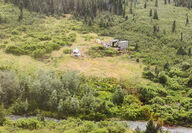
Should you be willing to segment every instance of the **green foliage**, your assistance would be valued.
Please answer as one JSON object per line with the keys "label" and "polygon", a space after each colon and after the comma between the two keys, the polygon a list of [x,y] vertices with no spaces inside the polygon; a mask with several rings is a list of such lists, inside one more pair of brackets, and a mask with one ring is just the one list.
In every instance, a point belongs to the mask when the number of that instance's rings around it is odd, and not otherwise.
{"label": "green foliage", "polygon": [[118,52],[115,50],[111,48],[107,48],[103,46],[96,46],[89,48],[88,53],[90,56],[94,58],[99,57],[109,56],[113,56],[117,55]]}
{"label": "green foliage", "polygon": [[123,90],[119,87],[118,87],[115,92],[112,98],[114,104],[121,105],[123,103],[124,99],[124,94]]}
{"label": "green foliage", "polygon": [[39,36],[38,40],[39,39],[41,41],[46,41],[51,40],[51,37],[49,36]]}
{"label": "green foliage", "polygon": [[158,131],[160,130],[160,126],[159,128],[157,124],[157,127],[153,122],[153,120],[150,120],[147,124],[145,133],[158,133]]}
{"label": "green foliage", "polygon": [[149,70],[150,71],[143,72],[143,77],[147,79],[154,80],[155,76],[155,74]]}
{"label": "green foliage", "polygon": [[34,130],[35,129],[41,128],[43,125],[44,124],[36,119],[32,118],[28,119],[27,120],[25,119],[20,119],[16,121],[15,126],[19,128],[26,129]]}
{"label": "green foliage", "polygon": [[46,52],[46,50],[42,49],[38,49],[32,52],[32,56],[35,58],[39,58],[43,56]]}
{"label": "green foliage", "polygon": [[[101,121],[96,123],[93,121],[83,121],[79,119],[75,119],[71,118],[64,120],[63,120],[56,122],[52,120],[42,122],[34,118],[29,118],[31,119],[20,119],[16,121],[15,122],[10,120],[6,121],[5,126],[8,128],[13,128],[14,132],[16,130],[18,131],[22,129],[27,129],[30,130],[39,131],[34,129],[47,129],[46,128],[55,132],[64,132],[69,133],[73,132],[74,133],[78,133],[82,132],[86,133],[90,132],[91,133],[107,133],[111,132],[116,133],[124,133],[128,131],[128,127],[127,123],[123,122],[105,121]],[[26,131],[28,130],[24,130]],[[39,130],[41,131],[43,130]]]}
{"label": "green foliage", "polygon": [[72,53],[72,49],[71,48],[67,48],[63,50],[63,53],[66,54],[71,54]]}
{"label": "green foliage", "polygon": [[174,33],[176,30],[176,21],[174,21],[172,27],[172,32]]}
{"label": "green foliage", "polygon": [[154,10],[154,15],[153,19],[157,19],[158,20],[159,19],[157,9]]}
{"label": "green foliage", "polygon": [[6,118],[6,113],[4,107],[4,105],[2,103],[0,106],[0,125],[2,126],[6,120],[6,119],[5,116]]}
{"label": "green foliage", "polygon": [[20,87],[19,80],[15,72],[13,71],[4,71],[6,72],[0,71],[0,98],[1,103],[3,103],[7,105],[7,104],[9,105],[14,101],[15,101],[20,92]]}
{"label": "green foliage", "polygon": [[167,75],[163,72],[161,72],[158,77],[160,83],[162,84],[166,84],[168,79]]}
{"label": "green foliage", "polygon": [[125,105],[130,105],[135,103],[136,104],[141,105],[142,103],[141,102],[136,96],[132,95],[129,95],[125,96],[123,103]]}
{"label": "green foliage", "polygon": [[7,45],[6,51],[5,49],[6,53],[11,53],[15,55],[22,55],[27,53],[23,50],[23,49],[18,46],[13,45],[9,45],[8,47]]}
{"label": "green foliage", "polygon": [[20,115],[24,114],[28,111],[29,107],[29,104],[27,98],[24,102],[19,99],[14,103],[16,104],[12,105],[13,111],[15,114],[20,114]]}
{"label": "green foliage", "polygon": [[156,97],[151,100],[150,101],[151,104],[158,104],[163,106],[164,104],[165,106],[165,101],[160,97],[156,96],[158,97]]}
{"label": "green foliage", "polygon": [[176,54],[179,55],[187,55],[187,53],[182,46],[178,49],[178,50]]}

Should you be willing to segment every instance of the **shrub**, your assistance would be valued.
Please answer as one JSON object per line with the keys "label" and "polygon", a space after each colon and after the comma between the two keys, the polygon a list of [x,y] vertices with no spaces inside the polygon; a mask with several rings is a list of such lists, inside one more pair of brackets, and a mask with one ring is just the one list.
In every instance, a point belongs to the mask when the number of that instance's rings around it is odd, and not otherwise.
{"label": "shrub", "polygon": [[19,31],[15,29],[15,30],[12,31],[12,34],[15,35],[19,35]]}
{"label": "shrub", "polygon": [[71,54],[72,53],[72,49],[71,48],[67,48],[63,50],[63,53],[66,54]]}
{"label": "shrub", "polygon": [[157,90],[159,89],[152,87],[154,86],[150,86],[146,85],[148,86],[143,86],[139,87],[140,100],[146,103],[150,102],[148,101],[150,100],[157,96],[158,96]]}
{"label": "shrub", "polygon": [[52,51],[53,50],[59,50],[60,49],[60,45],[56,43],[48,42],[44,44],[45,46],[46,52],[48,52],[48,53]]}
{"label": "shrub", "polygon": [[6,53],[10,53],[16,55],[22,55],[26,54],[26,51],[21,48],[21,47],[13,45],[9,45],[5,50]]}
{"label": "shrub", "polygon": [[124,99],[124,95],[123,90],[119,87],[118,87],[115,92],[112,98],[114,104],[115,104],[119,105],[123,103]]}
{"label": "shrub", "polygon": [[27,113],[27,112],[29,108],[29,104],[27,98],[24,102],[19,99],[13,104],[13,106],[12,107],[15,114],[19,114],[22,115],[26,113]]}
{"label": "shrub", "polygon": [[125,105],[129,105],[135,103],[139,105],[141,105],[141,103],[137,97],[133,95],[129,95],[125,97],[124,100],[123,104]]}
{"label": "shrub", "polygon": [[70,33],[72,34],[69,34],[68,40],[71,42],[75,42],[76,38],[76,34],[74,33]]}
{"label": "shrub", "polygon": [[182,46],[177,50],[177,53],[175,54],[180,55],[187,55],[187,53]]}
{"label": "shrub", "polygon": [[151,100],[150,101],[151,104],[154,104],[165,105],[165,101],[160,97],[156,96],[158,97],[156,97]]}
{"label": "shrub", "polygon": [[38,49],[32,52],[32,56],[35,58],[41,58],[46,52],[46,50],[44,49]]}
{"label": "shrub", "polygon": [[118,55],[116,54],[119,53],[115,50],[111,48],[107,48],[103,46],[99,45],[101,46],[96,46],[89,48],[88,53],[90,56],[95,58],[96,57],[112,56]]}
{"label": "shrub", "polygon": [[6,48],[6,45],[2,44],[0,45],[0,49]]}
{"label": "shrub", "polygon": [[0,125],[2,126],[6,120],[6,117],[5,119],[6,115],[4,107],[4,105],[1,104],[0,107]]}
{"label": "shrub", "polygon": [[155,78],[155,74],[153,72],[149,71],[145,72],[143,72],[143,77],[150,80],[154,80]]}
{"label": "shrub", "polygon": [[147,124],[145,133],[158,133],[160,130],[162,128],[157,125],[157,127],[153,122],[153,120],[150,120]]}
{"label": "shrub", "polygon": [[168,77],[164,72],[162,72],[160,73],[158,78],[160,83],[162,84],[166,84],[167,83]]}
{"label": "shrub", "polygon": [[31,119],[20,119],[16,121],[15,126],[23,129],[28,129],[32,130],[41,128],[43,125],[43,123],[34,118],[29,118]]}
{"label": "shrub", "polygon": [[192,90],[189,90],[187,94],[188,97],[192,98]]}
{"label": "shrub", "polygon": [[0,91],[1,89],[0,94],[0,102],[5,104],[8,105],[12,104],[16,99],[17,97],[20,93],[20,87],[19,80],[15,72],[13,71],[0,71]]}
{"label": "shrub", "polygon": [[184,62],[183,64],[182,62],[182,69],[183,71],[188,70],[191,66],[188,62]]}
{"label": "shrub", "polygon": [[44,41],[51,40],[51,37],[49,36],[40,36],[39,39],[40,41]]}

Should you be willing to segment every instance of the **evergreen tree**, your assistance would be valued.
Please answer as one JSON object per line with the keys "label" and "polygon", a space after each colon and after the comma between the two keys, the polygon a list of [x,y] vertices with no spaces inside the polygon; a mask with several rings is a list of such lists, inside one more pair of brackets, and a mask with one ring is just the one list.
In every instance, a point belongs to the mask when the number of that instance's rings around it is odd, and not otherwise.
{"label": "evergreen tree", "polygon": [[4,0],[4,3],[8,3],[8,0]]}
{"label": "evergreen tree", "polygon": [[174,21],[172,27],[172,32],[174,33],[176,30],[176,21]]}
{"label": "evergreen tree", "polygon": [[158,133],[158,131],[161,130],[157,127],[159,126],[156,126],[153,122],[153,120],[150,120],[147,124],[145,133]]}
{"label": "evergreen tree", "polygon": [[154,11],[154,15],[153,19],[158,19],[156,20],[160,19],[158,17],[158,13],[156,8]]}
{"label": "evergreen tree", "polygon": [[177,50],[177,53],[175,54],[180,55],[187,55],[187,53],[182,46]]}
{"label": "evergreen tree", "polygon": [[164,65],[164,70],[168,70],[168,72],[170,68],[168,67],[170,66],[168,62]]}
{"label": "evergreen tree", "polygon": [[183,32],[181,32],[181,36],[180,40],[182,43],[183,39]]}
{"label": "evergreen tree", "polygon": [[191,56],[192,54],[191,48],[189,48],[188,51],[188,55]]}
{"label": "evergreen tree", "polygon": [[157,31],[157,25],[154,25],[153,28],[153,32],[156,33]]}
{"label": "evergreen tree", "polygon": [[135,47],[135,51],[138,51],[139,49],[138,43],[136,43]]}
{"label": "evergreen tree", "polygon": [[145,1],[144,8],[147,8],[147,3]]}
{"label": "evergreen tree", "polygon": [[142,133],[141,129],[138,127],[137,127],[134,132],[135,133]]}
{"label": "evergreen tree", "polygon": [[186,24],[187,26],[189,23],[189,18],[187,13]]}
{"label": "evergreen tree", "polygon": [[156,0],[155,3],[155,7],[158,7],[158,0]]}
{"label": "evergreen tree", "polygon": [[167,4],[167,0],[164,0],[164,4],[166,5]]}
{"label": "evergreen tree", "polygon": [[131,3],[129,13],[132,14],[133,14],[133,12],[132,1]]}
{"label": "evergreen tree", "polygon": [[151,10],[150,8],[149,16],[151,17],[153,14],[152,8]]}
{"label": "evergreen tree", "polygon": [[21,21],[23,18],[23,9],[24,5],[23,0],[20,0],[19,6],[20,14],[18,20],[19,21]]}
{"label": "evergreen tree", "polygon": [[119,87],[118,87],[115,92],[112,98],[114,104],[115,104],[119,105],[123,103],[124,99],[124,95],[123,90]]}

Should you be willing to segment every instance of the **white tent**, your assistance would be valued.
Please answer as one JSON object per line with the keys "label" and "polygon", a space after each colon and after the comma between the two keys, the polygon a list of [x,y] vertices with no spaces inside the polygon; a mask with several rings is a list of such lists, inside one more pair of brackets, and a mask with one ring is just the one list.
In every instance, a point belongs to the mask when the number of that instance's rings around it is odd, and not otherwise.
{"label": "white tent", "polygon": [[78,57],[81,56],[80,52],[78,48],[76,48],[73,50],[73,54]]}

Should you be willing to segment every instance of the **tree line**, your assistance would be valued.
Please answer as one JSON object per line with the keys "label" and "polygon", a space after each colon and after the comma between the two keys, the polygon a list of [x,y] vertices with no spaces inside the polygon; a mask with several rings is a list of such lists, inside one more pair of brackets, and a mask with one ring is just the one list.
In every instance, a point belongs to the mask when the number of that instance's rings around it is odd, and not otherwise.
{"label": "tree line", "polygon": [[190,0],[174,0],[175,4],[175,6],[181,6],[185,7],[192,8],[192,1]]}
{"label": "tree line", "polygon": [[23,8],[25,8],[29,10],[30,11],[38,12],[39,13],[43,13],[47,15],[53,15],[58,14],[56,15],[69,14],[73,14],[77,17],[81,17],[95,19],[93,18],[97,16],[97,14],[103,11],[108,11],[114,14],[121,15],[125,14],[125,4],[127,0],[4,0],[6,4],[7,3],[10,2],[18,6],[20,10],[21,14],[20,12],[19,20],[21,20],[23,16]]}

